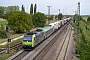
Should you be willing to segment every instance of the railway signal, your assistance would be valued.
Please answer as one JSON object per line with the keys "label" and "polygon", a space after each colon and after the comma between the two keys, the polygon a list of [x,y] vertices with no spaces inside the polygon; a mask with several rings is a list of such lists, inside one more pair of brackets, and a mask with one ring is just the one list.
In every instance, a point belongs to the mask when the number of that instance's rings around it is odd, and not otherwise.
{"label": "railway signal", "polygon": [[9,32],[9,26],[6,26],[6,32]]}
{"label": "railway signal", "polygon": [[11,42],[11,39],[8,39],[8,42]]}
{"label": "railway signal", "polygon": [[9,30],[10,30],[9,26],[6,26],[6,34],[8,38],[7,41],[7,52],[9,55],[10,51],[10,44],[11,40],[9,34]]}

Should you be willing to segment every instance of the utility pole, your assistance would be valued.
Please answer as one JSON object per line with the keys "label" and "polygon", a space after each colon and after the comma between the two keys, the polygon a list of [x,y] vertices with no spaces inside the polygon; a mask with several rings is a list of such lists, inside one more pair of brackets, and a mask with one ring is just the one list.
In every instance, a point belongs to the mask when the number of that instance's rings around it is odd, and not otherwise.
{"label": "utility pole", "polygon": [[79,44],[79,49],[78,53],[80,56],[80,51],[79,53],[80,49],[80,2],[78,2],[78,36],[79,34],[78,38]]}
{"label": "utility pole", "polygon": [[48,8],[48,26],[50,22],[50,7],[52,6],[47,6]]}
{"label": "utility pole", "polygon": [[78,46],[77,45],[78,51],[77,53],[79,53],[75,56],[80,57],[80,47],[81,49],[80,44],[80,2],[78,2],[77,14],[77,18],[76,22],[77,28],[76,33],[77,31],[77,42],[78,42],[77,44]]}
{"label": "utility pole", "polygon": [[57,9],[59,12],[60,15],[60,9]]}
{"label": "utility pole", "polygon": [[58,18],[59,21],[60,17],[59,19],[60,9],[56,9],[59,11]]}

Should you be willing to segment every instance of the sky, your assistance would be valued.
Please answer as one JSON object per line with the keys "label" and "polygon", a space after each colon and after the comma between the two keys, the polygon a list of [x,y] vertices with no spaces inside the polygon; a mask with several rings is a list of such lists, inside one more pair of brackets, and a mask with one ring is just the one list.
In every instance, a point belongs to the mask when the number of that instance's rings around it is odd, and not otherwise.
{"label": "sky", "polygon": [[90,0],[0,0],[0,6],[11,6],[18,5],[20,8],[21,10],[21,6],[24,5],[25,9],[26,12],[29,13],[30,9],[31,2],[34,6],[34,4],[37,4],[37,10],[38,12],[42,12],[46,14],[48,14],[48,7],[46,6],[51,6],[50,10],[50,14],[54,14],[52,15],[57,14],[59,13],[59,11],[56,9],[60,9],[60,12],[61,14],[62,12],[65,16],[67,14],[68,15],[72,15],[76,13],[74,12],[78,10],[77,9],[78,4],[76,3],[80,2],[80,15],[90,15]]}

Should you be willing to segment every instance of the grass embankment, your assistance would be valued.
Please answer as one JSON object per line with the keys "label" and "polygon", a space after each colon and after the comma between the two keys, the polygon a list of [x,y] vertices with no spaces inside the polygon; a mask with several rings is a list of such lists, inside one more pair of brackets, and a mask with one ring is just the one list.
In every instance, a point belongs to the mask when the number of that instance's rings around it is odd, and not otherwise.
{"label": "grass embankment", "polygon": [[[13,39],[23,35],[24,34],[22,34],[10,33],[10,38]],[[0,44],[4,42],[8,42],[7,41],[8,38],[0,38]]]}
{"label": "grass embankment", "polygon": [[[77,40],[76,29],[76,23],[72,23],[72,27],[73,26],[75,31],[74,36],[76,43],[77,41],[76,48],[76,53],[78,53],[79,51],[80,55],[80,60],[90,60],[90,22],[89,21],[81,20],[80,21],[80,40]],[[80,47],[77,47],[78,46]]]}
{"label": "grass embankment", "polygon": [[[4,60],[9,57],[11,56],[19,50],[13,50],[9,53],[11,54],[5,54],[1,56],[0,55],[0,60]],[[22,37],[21,39],[14,41],[10,43],[10,46],[12,46],[22,41]],[[6,48],[7,47],[7,43],[6,45],[0,46],[0,50],[2,48]]]}
{"label": "grass embankment", "polygon": [[0,60],[4,60],[11,56],[17,52],[17,50],[14,50],[9,53],[11,54],[5,54],[1,56],[0,55]]}

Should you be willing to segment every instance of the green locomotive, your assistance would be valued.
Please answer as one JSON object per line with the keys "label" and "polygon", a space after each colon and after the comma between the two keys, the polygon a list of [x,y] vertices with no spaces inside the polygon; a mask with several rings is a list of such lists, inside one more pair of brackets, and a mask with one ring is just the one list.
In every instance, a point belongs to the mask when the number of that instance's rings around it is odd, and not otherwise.
{"label": "green locomotive", "polygon": [[29,49],[34,47],[42,41],[53,33],[53,26],[46,26],[46,27],[39,29],[36,30],[28,33],[24,35],[23,42],[22,40],[23,48],[26,49],[26,48]]}

